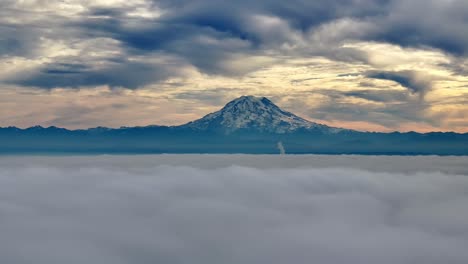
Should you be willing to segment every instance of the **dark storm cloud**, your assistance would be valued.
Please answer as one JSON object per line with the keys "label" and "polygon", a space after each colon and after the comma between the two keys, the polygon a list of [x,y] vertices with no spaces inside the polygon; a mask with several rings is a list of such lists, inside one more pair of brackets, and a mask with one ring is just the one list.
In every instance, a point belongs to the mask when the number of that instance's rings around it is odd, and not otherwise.
{"label": "dark storm cloud", "polygon": [[[133,16],[129,14],[137,8],[131,5],[124,7],[103,7],[91,6],[70,18],[52,10],[46,15],[25,23],[0,20],[0,54],[30,57],[38,47],[39,40],[44,36],[55,41],[63,40],[67,43],[79,40],[103,38],[118,41],[123,54],[114,55],[120,57],[169,55],[183,60],[186,65],[195,67],[203,73],[234,76],[244,74],[256,67],[243,70],[226,67],[231,60],[256,55],[303,57],[321,55],[334,60],[350,62],[367,62],[367,55],[357,49],[340,47],[343,41],[352,40],[382,41],[411,47],[436,48],[453,55],[464,56],[468,51],[468,29],[466,17],[468,6],[467,1],[457,0],[452,1],[420,0],[407,1],[401,0],[351,0],[307,1],[303,0],[283,1],[276,0],[246,1],[182,0],[170,1],[147,1],[161,10],[161,16],[153,18]],[[134,64],[129,60],[121,60],[120,64],[97,71],[63,72],[63,77],[57,76],[44,80],[52,73],[59,75],[60,71],[42,69],[35,75],[27,75],[14,81],[20,85],[43,87],[72,87],[105,84],[134,88],[164,80],[177,73],[177,69],[163,69],[164,65],[144,64]],[[27,16],[34,17],[43,13],[19,9],[12,0],[1,3],[3,17]],[[412,82],[410,76],[384,76],[398,81],[416,93],[426,88]],[[337,22],[347,18],[344,28],[335,32],[333,27],[310,39],[310,35],[324,25]],[[297,49],[284,51],[284,46],[298,47],[297,38],[306,43]],[[261,21],[255,19],[273,19],[274,25],[262,25]],[[82,63],[91,69],[97,61]],[[118,77],[123,72],[128,72],[127,77]]]}
{"label": "dark storm cloud", "polygon": [[0,24],[0,56],[12,56],[33,57],[35,56],[35,52],[38,47],[38,40],[41,34],[41,29],[33,26],[29,26],[9,24]]}
{"label": "dark storm cloud", "polygon": [[[103,18],[95,18],[74,22],[69,26],[85,28],[84,32],[93,36],[102,36],[115,38],[125,43],[130,52],[144,52],[160,50],[186,58],[189,62],[205,72],[215,74],[230,74],[230,72],[220,68],[219,64],[230,59],[230,55],[243,54],[262,54],[267,49],[277,49],[282,45],[286,43],[294,44],[289,32],[284,32],[280,27],[272,28],[255,27],[256,21],[251,19],[255,16],[264,16],[268,18],[280,19],[288,26],[302,34],[322,24],[344,17],[375,16],[381,14],[385,1],[356,1],[350,4],[349,1],[328,1],[324,3],[305,1],[297,1],[285,3],[278,1],[262,1],[258,2],[246,1],[230,2],[208,1],[159,1],[155,3],[163,7],[166,12],[160,18],[152,20],[140,20],[130,19],[121,15]],[[365,60],[365,56],[359,51],[351,49],[342,49],[336,52],[322,50],[314,52],[324,53],[334,59],[346,61],[359,60]],[[132,28],[125,25],[129,21],[133,23]],[[200,41],[207,38],[217,41]],[[347,3],[348,8],[342,8]]]}
{"label": "dark storm cloud", "polygon": [[388,16],[381,20],[376,20],[381,30],[371,37],[374,40],[395,43],[400,45],[414,47],[433,47],[458,56],[466,56],[468,52],[468,22],[467,18],[468,10],[468,2],[461,0],[442,1],[434,0],[418,0],[406,1],[402,0],[393,2]]}
{"label": "dark storm cloud", "polygon": [[227,2],[227,3],[214,0],[202,0],[190,1],[186,0],[178,1],[167,1],[163,0],[154,2],[175,11],[170,13],[169,17],[171,20],[204,26],[208,26],[220,31],[237,33],[235,32],[241,32],[247,36],[248,28],[243,23],[242,19],[247,17],[252,14],[263,14],[283,18],[299,29],[306,30],[312,27],[338,18],[347,17],[360,17],[381,15],[386,13],[386,8],[391,1],[385,0],[364,0],[366,1],[352,0],[309,1],[301,0],[294,0],[286,2],[275,0],[251,1],[246,0]]}
{"label": "dark storm cloud", "polygon": [[[84,36],[89,37],[103,37],[116,39],[125,44],[124,47],[129,55],[142,55],[154,52],[161,52],[182,58],[204,72],[212,74],[231,74],[227,71],[224,71],[220,64],[227,61],[236,55],[245,54],[254,54],[252,47],[253,43],[231,32],[187,21],[179,21],[164,17],[156,20],[150,19],[140,19],[128,18],[120,16],[115,16],[108,18],[97,18],[74,22],[68,25],[70,27],[77,27],[82,29]],[[129,22],[133,24],[130,26],[126,25]]]}
{"label": "dark storm cloud", "polygon": [[406,88],[413,93],[420,94],[424,95],[427,92],[432,88],[432,83],[429,77],[423,78],[418,76],[418,72],[412,71],[399,71],[395,72],[385,71],[376,71],[372,72],[367,72],[366,77],[375,79],[388,80],[393,81],[397,83]]}
{"label": "dark storm cloud", "polygon": [[63,63],[49,64],[25,76],[20,76],[7,82],[28,86],[39,87],[48,89],[58,87],[73,87],[107,85],[111,87],[124,87],[134,89],[166,78],[169,76],[177,76],[177,65],[170,66],[166,64],[162,65],[140,62],[132,62],[124,59],[120,60],[107,61],[106,66],[96,69],[92,68],[92,65]]}
{"label": "dark storm cloud", "polygon": [[249,25],[243,23],[248,16],[254,14],[263,14],[281,18],[287,21],[291,26],[304,32],[323,24],[331,22],[344,18],[350,18],[376,25],[380,28],[371,32],[364,32],[364,35],[355,37],[370,40],[380,40],[406,46],[420,47],[424,46],[437,48],[456,55],[465,54],[468,50],[468,30],[466,17],[468,13],[468,2],[460,0],[442,2],[434,0],[415,0],[411,1],[397,0],[380,0],[350,1],[346,0],[312,1],[295,0],[286,2],[274,0],[253,1],[238,1],[226,3],[212,0],[188,1],[181,1],[157,1],[155,2],[170,10],[166,18],[170,21],[181,23],[213,28],[217,31],[226,32],[251,41],[255,43],[264,44],[275,39],[262,39],[261,35],[253,33],[249,30]]}
{"label": "dark storm cloud", "polygon": [[[0,217],[2,221],[0,228],[0,262],[17,264],[76,263],[124,264],[131,263],[191,263],[262,264],[305,263],[339,264],[350,263],[373,264],[447,263],[464,264],[468,262],[468,214],[466,210],[468,182],[465,157],[325,157],[315,156],[287,157],[235,155],[221,156],[201,155],[158,156],[38,157],[3,157],[0,161]],[[253,167],[239,166],[248,163]]]}

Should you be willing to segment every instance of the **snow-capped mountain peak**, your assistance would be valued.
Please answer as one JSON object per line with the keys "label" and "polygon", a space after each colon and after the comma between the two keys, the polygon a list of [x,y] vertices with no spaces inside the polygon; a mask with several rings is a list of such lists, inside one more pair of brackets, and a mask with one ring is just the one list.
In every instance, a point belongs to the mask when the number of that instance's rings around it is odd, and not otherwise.
{"label": "snow-capped mountain peak", "polygon": [[289,112],[283,110],[265,97],[245,96],[241,96],[225,105],[222,109],[216,112],[209,114],[202,118],[189,123],[183,126],[199,130],[215,130],[228,134],[240,130],[245,130],[272,133],[279,133],[281,134],[295,131],[299,129],[316,129],[327,130],[327,132],[336,132],[342,129],[334,128],[308,121]]}

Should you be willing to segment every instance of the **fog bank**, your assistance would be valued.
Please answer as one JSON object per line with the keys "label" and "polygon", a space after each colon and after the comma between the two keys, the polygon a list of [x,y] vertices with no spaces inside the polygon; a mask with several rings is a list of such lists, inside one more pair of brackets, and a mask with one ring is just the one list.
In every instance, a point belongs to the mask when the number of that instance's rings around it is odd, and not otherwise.
{"label": "fog bank", "polygon": [[[256,160],[249,156],[164,156],[109,157],[0,157],[0,263],[98,263],[103,264],[133,263],[274,263],[376,264],[415,263],[435,264],[446,263],[468,263],[468,174],[463,173],[462,158],[448,158],[426,157],[432,162],[412,156],[413,164],[429,164],[416,170],[406,158],[379,157],[370,162],[359,157],[303,156],[286,156],[281,163],[278,157],[259,156]],[[250,162],[257,162],[255,166],[249,166]]]}

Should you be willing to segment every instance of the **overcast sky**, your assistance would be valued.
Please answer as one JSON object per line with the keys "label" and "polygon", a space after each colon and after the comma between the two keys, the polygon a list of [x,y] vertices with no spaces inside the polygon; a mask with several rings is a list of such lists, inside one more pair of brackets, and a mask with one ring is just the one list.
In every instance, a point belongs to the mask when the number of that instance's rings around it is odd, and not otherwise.
{"label": "overcast sky", "polygon": [[0,126],[14,126],[52,125],[70,128],[105,126],[113,127],[158,124],[180,124],[200,117],[221,107],[228,101],[242,95],[266,96],[283,108],[308,119],[330,125],[365,130],[388,131],[392,130],[443,131],[468,132],[468,2],[464,0],[261,0],[257,1],[169,0],[1,0],[0,8]]}

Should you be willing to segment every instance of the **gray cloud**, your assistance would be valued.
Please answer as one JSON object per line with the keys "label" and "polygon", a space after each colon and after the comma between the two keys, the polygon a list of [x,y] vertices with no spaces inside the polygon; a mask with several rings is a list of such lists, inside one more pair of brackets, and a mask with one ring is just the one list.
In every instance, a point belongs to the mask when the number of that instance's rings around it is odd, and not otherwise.
{"label": "gray cloud", "polygon": [[[0,261],[6,263],[49,263],[53,262],[84,263],[269,263],[393,263],[466,263],[468,259],[468,216],[466,212],[468,175],[452,175],[432,170],[453,171],[457,167],[466,174],[466,158],[414,157],[326,157],[316,156],[290,157],[256,157],[255,161],[249,156],[162,156],[144,157],[64,157],[58,158],[30,157],[0,158],[1,220]],[[322,168],[342,164],[367,167],[395,169],[406,172],[373,172],[356,169]],[[257,163],[256,168],[221,165]],[[183,166],[194,162],[198,168]]]}
{"label": "gray cloud", "polygon": [[37,47],[37,43],[38,33],[34,27],[30,28],[22,26],[7,24],[0,24],[0,56],[21,56],[30,57],[34,55],[33,51],[34,52]]}
{"label": "gray cloud", "polygon": [[242,89],[236,88],[224,88],[220,87],[218,88],[212,88],[208,90],[192,90],[175,94],[173,98],[176,99],[187,100],[192,101],[203,102],[212,105],[220,106],[221,107],[225,105],[227,101],[228,101],[234,97],[229,94],[234,93],[239,94],[237,93],[242,93]]}
{"label": "gray cloud", "polygon": [[413,93],[423,95],[427,93],[428,91],[432,89],[432,81],[430,77],[424,77],[418,76],[419,73],[415,71],[398,71],[394,72],[388,71],[372,71],[374,72],[369,72],[365,75],[369,78],[388,80],[393,81],[397,83],[406,88]]}
{"label": "gray cloud", "polygon": [[74,87],[108,85],[112,87],[123,87],[133,89],[141,87],[164,79],[182,74],[179,70],[177,63],[166,63],[162,64],[147,62],[137,62],[124,59],[116,59],[109,61],[101,61],[106,65],[97,69],[88,63],[81,64],[65,63],[54,63],[46,65],[29,74],[24,75],[14,76],[7,82],[24,86],[34,86],[44,88],[69,87]]}
{"label": "gray cloud", "polygon": [[[56,76],[60,73],[55,70],[53,77],[49,76],[51,68],[40,69],[39,73],[14,80],[17,84],[49,88],[58,87],[92,86],[98,84],[135,88],[167,79],[178,71],[160,64],[135,65],[131,60],[121,59],[136,56],[172,56],[183,61],[186,66],[192,65],[205,74],[239,76],[259,67],[253,67],[243,70],[226,67],[231,60],[256,55],[305,57],[310,56],[325,56],[333,60],[367,63],[367,55],[357,49],[340,47],[344,41],[364,40],[388,42],[404,46],[440,49],[447,53],[464,57],[468,50],[468,29],[465,18],[468,11],[468,4],[461,0],[450,1],[422,0],[407,1],[401,0],[352,0],[311,1],[297,0],[287,2],[275,0],[222,2],[210,0],[149,1],[145,3],[151,13],[162,12],[158,17],[139,17],[130,15],[142,6],[130,3],[124,7],[111,7],[87,5],[84,10],[70,17],[52,9],[54,2],[33,2],[28,6],[20,6],[14,1],[2,1],[0,14],[5,18],[0,23],[0,54],[30,57],[38,50],[43,37],[56,41],[63,41],[68,45],[78,40],[108,39],[118,42],[122,52],[111,58],[120,61],[118,65],[95,71],[81,71],[78,77],[62,71],[63,76]],[[94,68],[101,61],[93,60],[85,63],[85,67]],[[135,68],[127,77],[114,77]],[[14,17],[25,18],[25,22],[9,21]],[[421,87],[413,85],[409,87],[419,91]],[[79,60],[81,54],[70,60]],[[38,9],[41,5],[46,11]]]}
{"label": "gray cloud", "polygon": [[[440,117],[427,115],[427,109],[432,105],[420,99],[420,96],[404,90],[402,91],[396,90],[375,88],[371,89],[367,88],[347,91],[342,91],[326,89],[316,89],[311,91],[307,94],[303,93],[300,95],[292,94],[285,106],[289,109],[297,109],[292,112],[300,112],[302,108],[307,110],[304,115],[313,119],[329,121],[335,120],[352,121],[366,121],[370,123],[379,124],[390,129],[396,130],[400,130],[400,124],[408,122],[415,122],[429,124],[433,126],[440,126]],[[316,104],[310,104],[318,95],[319,100],[315,100]],[[356,98],[365,100],[351,100]]]}
{"label": "gray cloud", "polygon": [[384,102],[388,103],[397,102],[408,101],[409,99],[409,94],[405,92],[390,90],[386,91],[371,89],[367,89],[369,90],[361,90],[345,92],[341,93],[345,96],[354,97],[364,99],[373,102]]}
{"label": "gray cloud", "polygon": [[468,6],[467,2],[462,0],[448,1],[443,2],[435,0],[418,0],[408,1],[401,0],[397,1],[392,1],[392,5],[387,16],[384,19],[375,21],[382,29],[374,35],[372,35],[372,39],[399,44],[404,46],[419,47],[433,47],[458,56],[465,56],[468,51],[468,39],[467,35],[468,31],[466,17],[468,13]]}

